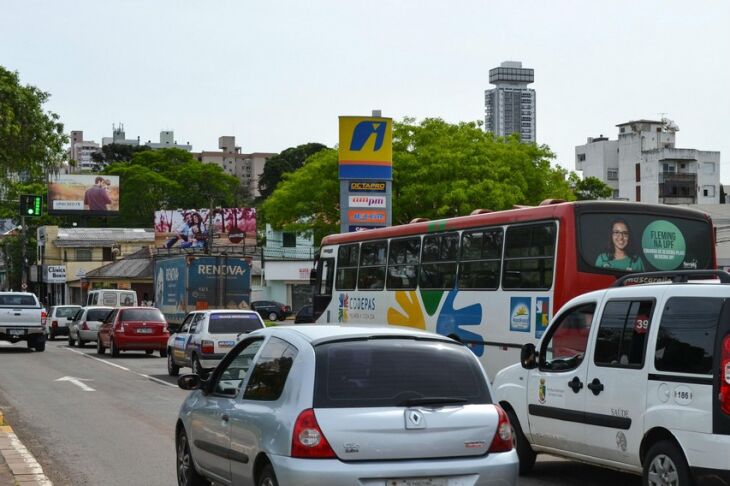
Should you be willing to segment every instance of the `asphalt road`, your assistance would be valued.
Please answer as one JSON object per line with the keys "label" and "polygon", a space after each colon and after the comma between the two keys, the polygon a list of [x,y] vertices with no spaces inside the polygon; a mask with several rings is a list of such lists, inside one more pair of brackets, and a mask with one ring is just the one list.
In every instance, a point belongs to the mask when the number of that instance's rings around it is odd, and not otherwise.
{"label": "asphalt road", "polygon": [[[55,486],[100,485],[110,486],[135,484],[142,486],[175,485],[174,427],[179,407],[187,392],[177,388],[175,380],[166,374],[166,359],[137,352],[122,353],[120,358],[97,357],[93,344],[84,349],[68,348],[66,341],[48,342],[45,353],[27,352],[24,342],[11,346],[0,341],[0,406],[19,437],[34,454]],[[533,474],[520,480],[520,485],[529,486],[612,486],[617,485],[640,486],[640,479],[636,476],[540,455]]]}

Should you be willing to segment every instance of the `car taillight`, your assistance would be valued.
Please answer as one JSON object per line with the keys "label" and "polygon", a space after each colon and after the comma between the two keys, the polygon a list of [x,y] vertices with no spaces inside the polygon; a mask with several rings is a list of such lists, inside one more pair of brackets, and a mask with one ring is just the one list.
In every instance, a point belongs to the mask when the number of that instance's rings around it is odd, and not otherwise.
{"label": "car taillight", "polygon": [[722,347],[720,374],[719,399],[721,408],[724,413],[730,415],[730,333],[723,338]]}
{"label": "car taillight", "polygon": [[47,317],[47,313],[44,311],[42,311],[41,314],[41,326],[44,327],[46,326]]}
{"label": "car taillight", "polygon": [[489,449],[489,452],[507,452],[513,449],[511,427],[507,416],[503,409],[498,405],[494,405],[498,413],[498,419],[499,417],[497,428],[493,440]]}
{"label": "car taillight", "polygon": [[212,354],[215,352],[214,347],[214,341],[204,340],[201,343],[201,352],[205,354]]}
{"label": "car taillight", "polygon": [[333,458],[337,457],[327,441],[318,424],[313,409],[305,409],[298,417],[295,423],[293,431],[291,456],[297,458],[311,458],[316,459]]}
{"label": "car taillight", "polygon": [[89,328],[86,321],[83,321],[81,327],[82,330],[89,330]]}
{"label": "car taillight", "polygon": [[57,320],[53,320],[51,325],[52,325],[53,328],[57,328],[58,326],[58,322]]}

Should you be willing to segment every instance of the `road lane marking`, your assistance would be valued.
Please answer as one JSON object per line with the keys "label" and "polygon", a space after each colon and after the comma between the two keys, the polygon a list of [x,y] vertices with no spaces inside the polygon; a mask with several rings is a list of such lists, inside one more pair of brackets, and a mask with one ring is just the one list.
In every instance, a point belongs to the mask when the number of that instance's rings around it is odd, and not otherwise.
{"label": "road lane marking", "polygon": [[64,382],[64,381],[72,383],[80,388],[85,391],[94,391],[96,390],[87,385],[82,382],[85,381],[94,381],[89,379],[84,379],[68,376],[67,376],[54,380],[57,382]]}
{"label": "road lane marking", "polygon": [[131,373],[155,382],[161,384],[174,388],[178,388],[178,386],[174,384],[169,383],[165,381],[151,376],[146,374],[137,372],[125,367],[109,361],[104,359],[98,358],[89,354],[75,350],[70,348],[66,348],[67,350],[90,359],[112,366]]}

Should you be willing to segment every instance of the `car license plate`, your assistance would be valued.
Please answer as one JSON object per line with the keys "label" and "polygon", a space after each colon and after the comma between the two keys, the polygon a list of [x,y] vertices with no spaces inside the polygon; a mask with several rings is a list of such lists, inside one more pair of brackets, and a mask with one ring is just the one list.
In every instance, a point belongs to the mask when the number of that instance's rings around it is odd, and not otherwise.
{"label": "car license plate", "polygon": [[24,329],[9,329],[8,331],[8,335],[11,336],[23,336],[26,334],[26,330]]}
{"label": "car license plate", "polygon": [[138,328],[137,331],[137,333],[142,334],[151,334],[153,331],[153,329],[149,328]]}
{"label": "car license plate", "polygon": [[236,343],[233,341],[219,341],[218,343],[219,347],[224,347],[226,348],[231,347]]}
{"label": "car license plate", "polygon": [[412,479],[391,479],[386,482],[386,486],[448,486],[448,479],[444,478],[414,478]]}

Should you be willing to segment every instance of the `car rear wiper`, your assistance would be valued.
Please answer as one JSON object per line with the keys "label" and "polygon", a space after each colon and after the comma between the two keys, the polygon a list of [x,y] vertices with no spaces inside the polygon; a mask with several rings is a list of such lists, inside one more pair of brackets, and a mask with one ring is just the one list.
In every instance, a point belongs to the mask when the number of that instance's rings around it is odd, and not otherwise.
{"label": "car rear wiper", "polygon": [[468,402],[468,400],[464,398],[452,397],[418,397],[416,398],[411,398],[404,400],[397,405],[400,406],[407,406],[430,405],[451,405],[462,404]]}

